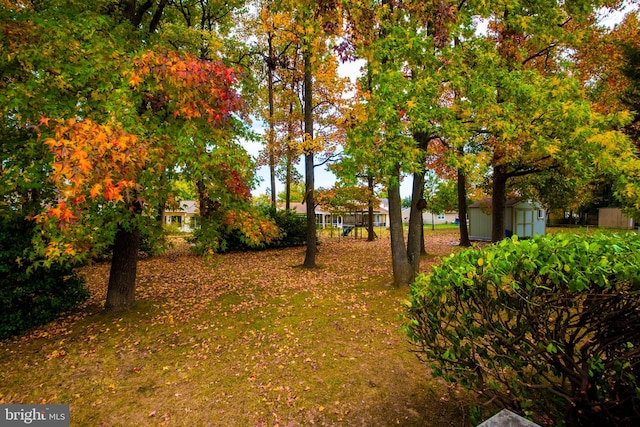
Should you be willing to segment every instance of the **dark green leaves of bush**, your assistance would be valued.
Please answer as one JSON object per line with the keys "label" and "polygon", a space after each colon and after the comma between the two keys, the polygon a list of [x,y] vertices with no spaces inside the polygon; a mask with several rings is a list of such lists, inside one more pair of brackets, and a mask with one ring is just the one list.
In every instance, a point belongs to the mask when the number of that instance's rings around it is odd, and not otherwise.
{"label": "dark green leaves of bush", "polygon": [[0,222],[0,339],[23,333],[29,329],[55,319],[59,314],[69,310],[88,297],[88,293],[79,277],[72,272],[71,268],[55,264],[48,268],[41,267],[29,272],[27,268],[29,261],[22,261],[31,242],[33,225],[25,220],[13,219]]}
{"label": "dark green leaves of bush", "polygon": [[559,425],[640,425],[640,390],[637,378],[640,367],[640,235],[631,234],[586,236],[568,235],[537,237],[524,241],[510,239],[479,249],[468,249],[447,259],[429,274],[420,276],[413,285],[407,311],[406,332],[418,348],[419,355],[432,367],[434,374],[453,382],[458,382],[505,406],[534,417],[549,417]]}

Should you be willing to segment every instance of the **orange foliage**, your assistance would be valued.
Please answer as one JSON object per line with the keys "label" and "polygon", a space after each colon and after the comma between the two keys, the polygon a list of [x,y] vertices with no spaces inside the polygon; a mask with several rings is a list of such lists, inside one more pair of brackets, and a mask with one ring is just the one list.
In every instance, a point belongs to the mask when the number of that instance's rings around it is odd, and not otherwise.
{"label": "orange foliage", "polygon": [[[64,121],[57,121],[53,129],[53,137],[44,141],[54,155],[51,178],[58,188],[58,205],[50,206],[44,215],[40,215],[39,220],[45,221],[49,218],[56,218],[61,224],[73,222],[86,203],[102,199],[108,202],[133,204],[138,186],[136,182],[137,175],[149,158],[147,145],[136,136],[116,127],[99,124],[89,119],[82,120],[71,119]],[[49,123],[49,118],[41,118],[40,123],[45,125]]]}
{"label": "orange foliage", "polygon": [[147,107],[154,112],[166,110],[172,113],[174,118],[181,117],[185,119],[203,118],[210,124],[220,124],[233,112],[240,110],[242,106],[238,94],[232,87],[237,82],[236,71],[221,63],[200,59],[196,57],[174,52],[148,52],[133,62],[134,68],[130,73],[128,82],[133,87],[143,92],[143,99]]}

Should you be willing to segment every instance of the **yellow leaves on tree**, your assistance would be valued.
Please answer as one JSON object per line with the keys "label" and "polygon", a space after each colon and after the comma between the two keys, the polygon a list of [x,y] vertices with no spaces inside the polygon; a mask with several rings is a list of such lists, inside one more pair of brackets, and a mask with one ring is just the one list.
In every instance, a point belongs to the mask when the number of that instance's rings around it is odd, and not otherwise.
{"label": "yellow leaves on tree", "polygon": [[268,243],[280,236],[280,231],[277,225],[272,221],[256,212],[246,210],[242,211],[230,211],[225,214],[223,221],[230,228],[238,230],[244,237],[245,243],[256,247],[264,243]]}
{"label": "yellow leaves on tree", "polygon": [[[100,201],[131,204],[135,201],[138,188],[136,181],[138,174],[148,160],[148,146],[136,136],[114,126],[99,124],[89,119],[80,120],[71,119],[57,122],[53,128],[53,136],[44,141],[54,155],[51,178],[58,191],[58,201],[56,205],[50,206],[45,214],[38,216],[40,221],[55,220],[61,225],[75,221],[87,202]],[[49,119],[44,118],[39,122],[45,125],[49,124]]]}

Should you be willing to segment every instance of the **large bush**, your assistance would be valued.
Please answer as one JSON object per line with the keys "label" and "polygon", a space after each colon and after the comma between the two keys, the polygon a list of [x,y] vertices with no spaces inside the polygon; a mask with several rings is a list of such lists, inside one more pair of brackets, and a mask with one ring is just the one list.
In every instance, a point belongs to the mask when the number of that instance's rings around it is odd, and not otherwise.
{"label": "large bush", "polygon": [[270,223],[274,224],[278,231],[278,236],[267,241],[262,240],[256,244],[255,239],[248,239],[243,231],[235,223],[227,224],[222,219],[214,218],[210,222],[202,221],[202,226],[194,232],[191,242],[195,244],[196,253],[206,254],[207,242],[216,241],[215,251],[221,253],[233,251],[247,251],[252,250],[290,247],[304,245],[306,241],[306,218],[297,215],[289,210],[277,210],[269,206],[261,206],[256,209],[258,215]]}
{"label": "large bush", "polygon": [[79,277],[74,274],[70,268],[54,264],[49,267],[40,267],[32,271],[28,269],[29,262],[25,259],[25,250],[30,246],[33,229],[33,223],[20,219],[0,221],[0,339],[7,338],[24,332],[33,327],[50,321],[63,312],[69,310],[88,297],[88,293]]}
{"label": "large bush", "polygon": [[429,274],[419,276],[412,287],[408,309],[407,334],[417,346],[420,357],[431,366],[434,374],[452,382],[457,382],[502,405],[526,414],[538,421],[560,425],[640,425],[640,391],[638,379],[640,365],[640,236],[631,234],[623,236],[599,235],[591,237],[568,235],[537,237],[524,241],[513,238],[479,249],[468,249],[450,257]]}

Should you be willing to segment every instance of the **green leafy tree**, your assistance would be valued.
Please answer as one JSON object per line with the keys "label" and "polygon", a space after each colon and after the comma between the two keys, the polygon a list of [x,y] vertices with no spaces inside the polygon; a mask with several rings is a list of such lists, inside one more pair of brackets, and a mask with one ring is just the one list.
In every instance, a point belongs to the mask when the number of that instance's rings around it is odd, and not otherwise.
{"label": "green leafy tree", "polygon": [[289,194],[285,191],[278,193],[278,198],[277,196],[279,202],[284,202],[288,199],[295,202],[301,203],[305,201],[305,187],[303,183],[295,183],[289,186]]}
{"label": "green leafy tree", "polygon": [[[89,5],[83,2],[65,2],[63,6],[54,1],[31,8],[1,9],[5,52],[2,67],[10,71],[7,77],[11,83],[0,94],[6,102],[2,118],[5,127],[19,129],[28,134],[25,144],[47,148],[42,163],[48,180],[56,189],[45,212],[33,212],[44,232],[34,243],[36,251],[46,257],[45,265],[55,260],[79,262],[113,243],[113,252],[106,309],[124,310],[134,303],[137,256],[141,231],[153,226],[158,207],[163,205],[172,189],[165,173],[180,167],[197,184],[200,196],[213,204],[228,201],[227,211],[237,213],[244,219],[238,223],[250,242],[265,237],[272,230],[267,226],[256,227],[250,216],[235,211],[250,203],[246,176],[254,167],[233,136],[245,131],[236,114],[244,108],[235,87],[238,81],[235,71],[222,63],[216,52],[202,50],[203,45],[190,44],[188,25],[170,34],[160,31],[163,19],[174,19],[175,5],[168,2],[124,2],[118,7],[107,1]],[[173,45],[183,45],[179,51]]]}
{"label": "green leafy tree", "polygon": [[[486,5],[469,3],[469,10],[487,17],[488,31],[486,36],[461,32],[456,45],[445,58],[447,62],[453,64],[449,87],[451,94],[451,110],[456,119],[445,124],[447,138],[465,143],[475,135],[483,135],[483,148],[489,154],[492,173],[493,221],[492,241],[503,239],[504,207],[509,183],[513,178],[556,169],[579,176],[590,175],[594,162],[602,169],[614,169],[614,165],[606,162],[616,157],[625,157],[629,147],[621,136],[609,131],[621,123],[613,117],[603,117],[592,110],[578,80],[570,76],[572,65],[561,53],[575,45],[590,28],[589,14],[598,5],[585,1],[579,9],[576,5],[558,4],[551,7],[534,4],[524,8],[517,4],[508,4],[502,12],[487,15]],[[474,28],[473,20],[467,28]]]}

